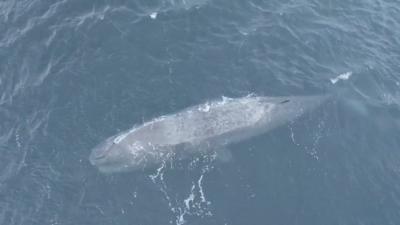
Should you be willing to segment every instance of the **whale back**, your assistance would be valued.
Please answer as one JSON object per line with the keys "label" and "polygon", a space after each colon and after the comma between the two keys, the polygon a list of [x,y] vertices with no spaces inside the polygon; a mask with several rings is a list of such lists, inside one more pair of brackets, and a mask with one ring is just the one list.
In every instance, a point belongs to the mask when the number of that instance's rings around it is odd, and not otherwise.
{"label": "whale back", "polygon": [[184,143],[196,143],[234,131],[239,129],[256,125],[274,105],[263,102],[258,98],[244,98],[238,100],[230,99],[220,102],[213,102],[204,104],[186,109],[178,113],[162,117],[148,123],[136,129],[126,136],[121,143],[123,145],[128,145],[138,140],[145,143],[150,142],[155,145],[163,146],[164,145],[176,145]]}

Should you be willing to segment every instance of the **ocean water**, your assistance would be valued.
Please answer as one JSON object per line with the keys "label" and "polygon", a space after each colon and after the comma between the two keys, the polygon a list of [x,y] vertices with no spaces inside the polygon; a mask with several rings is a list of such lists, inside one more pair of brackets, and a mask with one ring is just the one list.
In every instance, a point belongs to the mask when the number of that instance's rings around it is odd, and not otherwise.
{"label": "ocean water", "polygon": [[[108,225],[205,224],[338,225],[400,225],[400,2],[392,0],[330,0],[324,1],[292,0],[137,0],[93,1],[1,0],[0,5],[0,225]],[[250,94],[266,96],[316,95],[334,93],[333,100],[296,120],[263,135],[229,146],[233,156],[230,162],[220,162],[211,154],[196,155],[186,160],[169,160],[153,170],[104,175],[90,164],[88,158],[92,148],[105,138],[155,117],[176,112],[184,108],[223,96],[238,97]]]}

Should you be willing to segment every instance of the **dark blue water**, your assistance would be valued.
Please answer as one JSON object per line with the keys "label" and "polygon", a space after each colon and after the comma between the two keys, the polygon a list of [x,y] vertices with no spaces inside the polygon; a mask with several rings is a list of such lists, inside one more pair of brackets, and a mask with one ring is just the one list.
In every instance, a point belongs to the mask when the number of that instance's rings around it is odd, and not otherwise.
{"label": "dark blue water", "polygon": [[[126,224],[269,224],[273,225],[346,224],[400,224],[400,2],[391,0],[337,1],[184,0],[78,1],[2,0],[0,4],[0,225]],[[209,154],[198,155],[188,160],[169,160],[156,170],[108,175],[102,174],[87,161],[92,147],[111,135],[158,116],[176,112],[186,107],[224,96],[239,97],[251,94],[265,96],[312,95],[334,93],[333,100],[293,122],[265,134],[231,146],[233,160],[222,163]],[[329,80],[345,73],[351,73],[350,79],[333,83]]]}

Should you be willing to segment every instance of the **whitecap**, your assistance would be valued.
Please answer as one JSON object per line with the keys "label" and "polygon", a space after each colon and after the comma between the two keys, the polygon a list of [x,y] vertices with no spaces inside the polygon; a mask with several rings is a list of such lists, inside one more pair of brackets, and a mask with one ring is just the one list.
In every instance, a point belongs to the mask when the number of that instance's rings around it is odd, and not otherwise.
{"label": "whitecap", "polygon": [[330,80],[332,84],[336,84],[339,80],[347,80],[351,77],[352,73],[353,72],[348,72],[341,74],[335,78],[330,79]]}
{"label": "whitecap", "polygon": [[151,19],[156,19],[158,14],[157,12],[153,12],[149,15]]}

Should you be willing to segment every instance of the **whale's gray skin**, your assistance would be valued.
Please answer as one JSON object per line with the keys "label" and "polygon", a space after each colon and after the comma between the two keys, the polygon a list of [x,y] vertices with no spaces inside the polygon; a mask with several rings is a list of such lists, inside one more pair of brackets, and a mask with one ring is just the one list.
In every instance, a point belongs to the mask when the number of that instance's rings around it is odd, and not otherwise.
{"label": "whale's gray skin", "polygon": [[209,102],[185,109],[175,114],[160,117],[108,138],[93,149],[89,159],[92,165],[96,165],[101,172],[109,173],[142,169],[162,163],[168,156],[178,151],[190,154],[209,149],[223,149],[222,146],[233,143],[261,134],[295,119],[304,113],[315,108],[327,99],[327,96],[268,97],[247,96],[239,98],[224,98],[218,101]]}

